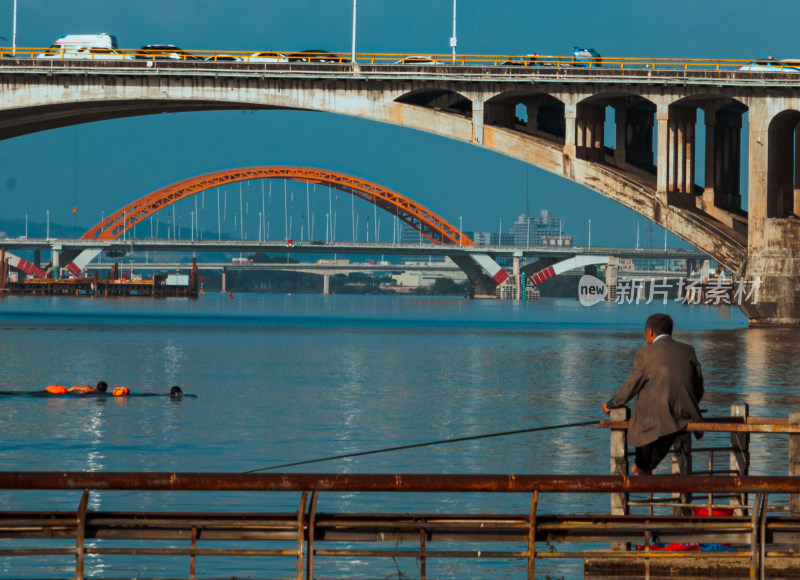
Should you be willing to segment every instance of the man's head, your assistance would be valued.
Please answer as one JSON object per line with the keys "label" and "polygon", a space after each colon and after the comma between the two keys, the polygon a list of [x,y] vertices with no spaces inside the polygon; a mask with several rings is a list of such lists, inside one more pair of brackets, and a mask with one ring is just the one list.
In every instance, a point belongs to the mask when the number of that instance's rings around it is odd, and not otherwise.
{"label": "man's head", "polygon": [[97,390],[102,392],[106,392],[108,387],[107,383],[104,381],[99,381],[96,387]]}
{"label": "man's head", "polygon": [[182,390],[180,386],[174,385],[176,386],[171,387],[169,396],[173,399],[178,399],[182,398],[183,394]]}
{"label": "man's head", "polygon": [[656,337],[663,334],[669,335],[671,336],[673,329],[673,320],[669,315],[661,313],[651,315],[646,321],[645,326],[645,339],[648,344],[652,344]]}

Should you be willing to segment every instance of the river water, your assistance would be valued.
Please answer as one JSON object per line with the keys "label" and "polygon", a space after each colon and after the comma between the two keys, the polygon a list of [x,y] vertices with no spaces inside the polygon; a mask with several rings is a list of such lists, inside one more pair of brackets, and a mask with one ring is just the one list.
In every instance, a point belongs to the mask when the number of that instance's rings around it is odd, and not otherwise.
{"label": "river water", "polygon": [[[531,427],[602,419],[601,407],[629,372],[634,349],[643,344],[642,326],[648,314],[664,310],[675,318],[675,337],[693,344],[703,365],[707,393],[702,405],[710,415],[728,415],[731,403],[747,402],[753,416],[785,416],[799,405],[800,336],[790,329],[750,329],[739,310],[671,303],[581,306],[577,300],[479,301],[451,298],[236,294],[233,299],[215,292],[190,300],[5,297],[0,304],[0,391],[30,391],[55,383],[127,385],[133,392],[166,393],[174,383],[198,397],[173,402],[166,397],[115,399],[0,396],[3,470],[242,472],[297,461],[394,446]],[[608,473],[608,432],[591,427],[488,439],[338,460],[286,469],[301,472],[396,473]],[[410,498],[356,497],[332,496],[320,509],[527,512],[529,498],[516,496]],[[79,493],[0,492],[6,509],[77,508]],[[169,509],[244,510],[253,507],[253,496],[176,494]],[[786,474],[786,438],[761,439],[753,437],[753,473]],[[164,509],[159,494],[93,493],[90,509]],[[596,497],[552,497],[542,510],[607,511]],[[0,559],[0,575],[41,576],[43,570],[19,559]],[[187,574],[155,559],[151,570],[136,570],[141,576]],[[296,510],[296,495],[270,497],[270,511]],[[215,562],[202,569],[208,574],[224,574],[225,562]],[[113,575],[107,562],[94,558],[91,569]],[[416,564],[398,562],[398,571],[417,576]],[[59,576],[59,564],[43,562],[44,573]],[[496,577],[519,576],[522,569],[514,564]],[[571,576],[573,568],[550,568],[556,575]],[[394,562],[381,577],[396,571]]]}

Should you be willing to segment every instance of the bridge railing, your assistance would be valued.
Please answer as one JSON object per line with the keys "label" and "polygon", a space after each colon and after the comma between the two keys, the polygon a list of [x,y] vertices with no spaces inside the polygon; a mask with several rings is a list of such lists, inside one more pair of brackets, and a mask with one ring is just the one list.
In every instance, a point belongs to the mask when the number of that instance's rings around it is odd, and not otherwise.
{"label": "bridge railing", "polygon": [[[578,57],[570,55],[465,54],[454,56],[449,54],[370,53],[357,53],[356,59],[357,64],[382,65],[448,66],[507,66],[522,70],[526,69],[537,70],[553,68],[652,69],[689,70],[737,70],[763,72],[800,72],[800,62],[786,61],[683,58],[627,57]],[[202,50],[182,51],[169,57],[159,53],[144,55],[137,49],[103,49],[83,51],[45,47],[0,47],[0,58],[33,59],[43,62],[57,60],[92,60],[113,63],[120,61],[136,61],[149,60],[164,63],[177,60],[192,61],[206,61],[219,66],[238,66],[244,64],[274,65],[311,63],[316,64],[351,64],[351,54],[347,52],[322,52],[315,54],[303,54],[291,51],[268,51],[276,57],[259,56],[259,52]],[[0,67],[13,61],[0,61]]]}

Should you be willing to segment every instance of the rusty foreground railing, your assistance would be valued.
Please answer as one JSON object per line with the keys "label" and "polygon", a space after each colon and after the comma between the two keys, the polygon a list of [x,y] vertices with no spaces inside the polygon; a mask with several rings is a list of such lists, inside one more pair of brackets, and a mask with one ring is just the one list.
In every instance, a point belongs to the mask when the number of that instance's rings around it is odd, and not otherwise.
{"label": "rusty foreground railing", "polygon": [[[347,561],[343,576],[352,577],[355,564],[372,572],[384,563],[409,558],[417,560],[420,578],[427,578],[428,568],[445,561],[476,559],[523,561],[527,578],[533,578],[537,561],[578,559],[599,561],[677,562],[685,570],[694,566],[763,578],[770,561],[780,561],[784,571],[800,568],[800,517],[768,511],[768,496],[776,494],[800,494],[800,477],[662,476],[637,477],[586,475],[560,476],[546,475],[294,474],[28,472],[0,472],[0,490],[83,490],[76,511],[0,511],[0,562],[19,561],[24,558],[60,557],[58,572],[74,564],[74,578],[111,578],[86,572],[87,559],[121,557],[138,561],[138,577],[165,577],[153,563],[154,556],[178,559],[185,578],[210,577],[199,566],[213,559],[225,558],[225,577],[241,575],[238,562],[256,557],[289,560],[293,577],[311,580],[320,561]],[[575,494],[650,493],[750,493],[756,496],[747,516],[683,516],[539,513],[541,494],[560,493]],[[384,513],[318,512],[319,495],[339,492],[400,492],[454,494],[469,492],[530,494],[528,513],[506,514],[392,513],[391,495]],[[90,495],[110,490],[190,492],[293,492],[299,494],[297,509],[291,512],[242,512],[90,511]],[[728,552],[647,551],[656,542],[724,542],[731,545]],[[642,543],[644,551],[615,552],[597,549],[614,542]],[[335,569],[325,571],[325,578],[334,577]],[[543,541],[549,549],[536,549]],[[254,504],[266,503],[262,495]]]}

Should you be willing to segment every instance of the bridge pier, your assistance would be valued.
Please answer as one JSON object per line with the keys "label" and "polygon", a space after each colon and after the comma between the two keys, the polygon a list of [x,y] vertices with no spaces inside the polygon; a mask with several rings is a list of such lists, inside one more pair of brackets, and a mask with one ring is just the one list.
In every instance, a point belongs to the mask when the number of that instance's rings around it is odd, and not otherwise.
{"label": "bridge pier", "polygon": [[605,159],[604,138],[605,108],[600,106],[583,105],[579,104],[577,108],[576,125],[576,158],[601,162]]}
{"label": "bridge pier", "polygon": [[757,287],[759,293],[739,306],[748,317],[751,326],[800,325],[800,223],[795,202],[794,176],[797,169],[794,147],[800,113],[793,111],[781,113],[780,105],[753,104],[750,109],[750,132],[748,200],[748,235],[747,260],[742,277],[752,286]]}
{"label": "bridge pier", "polygon": [[[658,123],[658,162],[657,189],[662,202],[683,207],[695,207],[694,190],[695,173],[694,161],[696,110],[672,106],[660,108]],[[666,108],[666,116],[662,111]]]}
{"label": "bridge pier", "polygon": [[617,301],[617,289],[619,269],[619,259],[611,256],[605,270],[605,282],[608,289],[608,293],[606,297],[607,301]]}
{"label": "bridge pier", "polygon": [[632,102],[626,100],[615,105],[616,143],[614,154],[614,161],[620,168],[629,165],[648,171],[654,171],[653,161],[654,157],[653,144],[653,138],[655,107],[649,102],[642,100]]}
{"label": "bridge pier", "polygon": [[704,198],[707,205],[733,211],[741,209],[740,179],[742,111],[714,107],[704,107],[705,125],[705,183]]}
{"label": "bridge pier", "polygon": [[5,256],[6,252],[5,247],[0,247],[0,292],[4,291],[6,287],[6,283],[7,277],[8,267]]}
{"label": "bridge pier", "polygon": [[329,295],[330,291],[330,275],[329,273],[325,273],[324,275],[323,273],[323,289],[322,294],[325,295]]}
{"label": "bridge pier", "polygon": [[59,258],[60,254],[58,249],[53,249],[51,253],[52,257],[52,262],[53,272],[52,276],[55,278],[58,278],[60,273],[59,270],[60,265]]}

